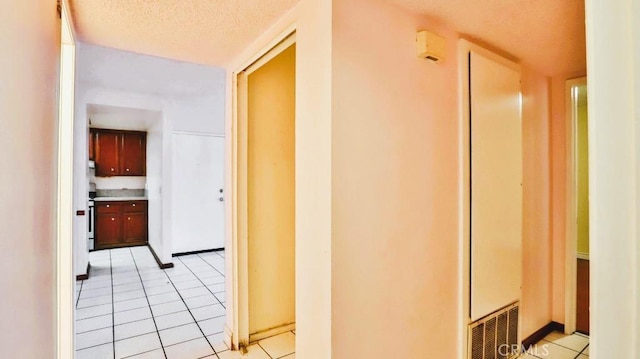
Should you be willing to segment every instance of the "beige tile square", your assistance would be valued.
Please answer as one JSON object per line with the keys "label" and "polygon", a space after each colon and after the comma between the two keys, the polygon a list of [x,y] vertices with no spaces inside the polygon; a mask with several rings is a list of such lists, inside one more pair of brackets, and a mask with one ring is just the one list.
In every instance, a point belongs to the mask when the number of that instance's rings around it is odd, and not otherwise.
{"label": "beige tile square", "polygon": [[182,311],[184,312],[179,312],[166,315],[160,316],[155,317],[155,321],[159,331],[161,330],[182,325],[189,324],[194,322],[193,318],[188,311]]}
{"label": "beige tile square", "polygon": [[100,329],[87,332],[76,335],[76,348],[78,350],[103,344],[109,343],[113,342],[112,329],[113,328],[109,327],[108,328]]}
{"label": "beige tile square", "polygon": [[209,342],[213,347],[216,352],[217,353],[221,353],[221,352],[229,350],[229,348],[224,342],[224,333],[218,333],[208,336],[207,337],[207,338]]}
{"label": "beige tile square", "polygon": [[218,333],[223,333],[226,321],[226,317],[222,316],[223,317],[219,317],[213,318],[198,322],[198,324],[202,330],[205,335],[210,335]]}
{"label": "beige tile square", "polygon": [[248,346],[248,353],[244,356],[238,351],[232,351],[228,350],[220,353],[218,355],[220,359],[270,359],[269,355],[256,344]]}
{"label": "beige tile square", "polygon": [[550,342],[541,341],[528,349],[526,353],[542,359],[574,359],[578,354],[578,352]]}
{"label": "beige tile square", "polygon": [[545,340],[573,350],[579,352],[583,350],[589,343],[589,339],[583,336],[575,334],[569,335],[564,334],[559,332],[552,332],[543,339]]}
{"label": "beige tile square", "polygon": [[143,320],[129,323],[114,326],[115,340],[120,340],[136,336],[155,332],[156,328],[152,318]]}
{"label": "beige tile square", "polygon": [[203,337],[197,339],[180,343],[173,345],[165,347],[165,350],[167,359],[201,358],[215,353],[205,338]]}
{"label": "beige tile square", "polygon": [[164,351],[161,349],[157,349],[155,350],[139,354],[126,358],[127,359],[165,359]]}
{"label": "beige tile square", "polygon": [[152,316],[150,308],[148,307],[139,308],[120,312],[114,313],[114,322],[116,325],[128,323],[145,319],[151,318]]}
{"label": "beige tile square", "polygon": [[191,312],[197,321],[200,321],[217,317],[224,316],[226,313],[226,309],[219,304],[215,304],[213,305],[196,308],[191,310]]}
{"label": "beige tile square", "polygon": [[95,317],[75,321],[75,329],[76,333],[81,333],[93,330],[105,328],[112,326],[112,314],[106,314],[106,315]]}
{"label": "beige tile square", "polygon": [[74,359],[113,359],[113,344],[111,343],[93,347],[81,350],[77,350],[75,353]]}
{"label": "beige tile square", "polygon": [[259,345],[273,358],[280,358],[286,355],[291,354],[295,352],[295,336],[292,332],[287,332],[273,337],[267,338],[259,341]]}
{"label": "beige tile square", "polygon": [[167,347],[175,344],[183,342],[192,340],[203,336],[201,331],[195,323],[191,323],[193,324],[189,324],[163,330],[159,331],[163,346]]}
{"label": "beige tile square", "polygon": [[157,333],[148,334],[121,340],[115,342],[115,358],[122,358],[126,357],[151,351],[156,349],[160,349],[161,345]]}

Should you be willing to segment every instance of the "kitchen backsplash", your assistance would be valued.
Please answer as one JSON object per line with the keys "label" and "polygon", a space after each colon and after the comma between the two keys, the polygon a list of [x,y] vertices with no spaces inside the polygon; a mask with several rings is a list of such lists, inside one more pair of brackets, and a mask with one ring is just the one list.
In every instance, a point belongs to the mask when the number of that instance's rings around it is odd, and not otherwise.
{"label": "kitchen backsplash", "polygon": [[140,189],[97,189],[96,193],[97,197],[142,197],[146,195],[144,188]]}
{"label": "kitchen backsplash", "polygon": [[96,189],[98,190],[137,189],[142,189],[146,188],[146,177],[139,177],[119,176],[114,177],[95,177]]}

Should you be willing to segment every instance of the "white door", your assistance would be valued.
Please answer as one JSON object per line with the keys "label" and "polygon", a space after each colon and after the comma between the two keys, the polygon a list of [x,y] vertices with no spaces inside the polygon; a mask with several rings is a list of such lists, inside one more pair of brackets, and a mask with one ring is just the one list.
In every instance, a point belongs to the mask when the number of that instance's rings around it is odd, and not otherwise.
{"label": "white door", "polygon": [[173,215],[173,253],[180,253],[203,250],[224,248],[224,191],[223,187],[224,179],[224,138],[210,135],[173,133],[173,203],[172,207]]}
{"label": "white door", "polygon": [[471,320],[475,321],[519,299],[520,295],[522,264],[522,133],[520,103],[520,71],[470,51],[470,64],[471,142],[470,146],[471,200]]}

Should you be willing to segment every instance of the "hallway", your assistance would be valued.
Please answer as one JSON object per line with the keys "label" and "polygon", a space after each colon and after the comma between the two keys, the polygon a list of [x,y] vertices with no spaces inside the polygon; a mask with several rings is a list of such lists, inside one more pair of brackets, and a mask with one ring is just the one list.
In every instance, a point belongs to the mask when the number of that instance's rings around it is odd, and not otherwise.
{"label": "hallway", "polygon": [[79,293],[76,308],[76,358],[123,358],[143,354],[145,358],[201,358],[228,350],[222,341],[225,320],[224,293],[224,252],[215,252],[174,258],[174,269],[160,270],[147,246],[90,252],[91,267],[90,279],[77,282],[76,289]]}
{"label": "hallway", "polygon": [[[239,352],[231,352],[223,342],[223,333],[225,322],[225,296],[224,251],[212,252],[174,257],[174,268],[163,270],[159,269],[148,247],[132,247],[90,252],[91,271],[89,279],[75,283],[78,296],[76,307],[76,359],[145,358],[191,359],[204,358],[239,358]],[[293,331],[274,337],[265,339],[249,347],[249,355],[243,358],[281,358],[294,359],[295,337]]]}

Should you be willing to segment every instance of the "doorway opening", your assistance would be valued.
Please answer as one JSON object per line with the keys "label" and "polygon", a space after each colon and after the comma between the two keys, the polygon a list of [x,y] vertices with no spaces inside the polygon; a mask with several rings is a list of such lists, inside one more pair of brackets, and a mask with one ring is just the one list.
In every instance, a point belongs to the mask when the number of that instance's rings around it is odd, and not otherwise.
{"label": "doorway opening", "polygon": [[237,74],[236,81],[237,111],[234,115],[233,152],[233,245],[234,267],[233,326],[232,333],[228,333],[234,348],[242,350],[255,348],[249,344],[259,342],[261,348],[269,353],[268,345],[284,343],[285,352],[278,353],[278,357],[293,354],[295,346],[295,206],[295,112],[296,52],[295,35],[291,34],[265,52],[263,56]]}
{"label": "doorway opening", "polygon": [[567,179],[566,248],[565,269],[566,273],[565,296],[565,333],[570,334],[576,332],[588,335],[589,331],[589,170],[588,135],[587,86],[587,81],[584,77],[567,81],[566,86],[567,150]]}

